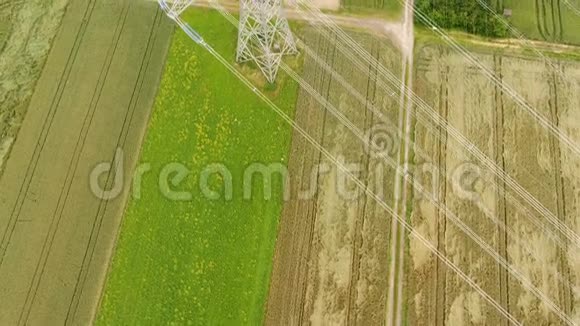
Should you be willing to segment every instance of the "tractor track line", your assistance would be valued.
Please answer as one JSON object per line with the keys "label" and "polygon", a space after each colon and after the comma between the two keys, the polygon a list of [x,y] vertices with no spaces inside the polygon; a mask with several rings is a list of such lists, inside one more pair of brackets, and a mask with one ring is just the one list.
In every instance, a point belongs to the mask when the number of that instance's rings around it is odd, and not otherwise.
{"label": "tractor track line", "polygon": [[564,38],[564,33],[565,31],[563,25],[563,21],[561,11],[561,1],[559,0],[557,0],[557,5],[556,10],[557,8],[558,21],[559,25],[560,37],[559,41],[562,41]]}
{"label": "tractor track line", "polygon": [[544,30],[544,21],[545,17],[542,10],[543,0],[535,0],[535,6],[536,20],[537,24],[536,25],[540,34],[544,40],[548,41],[548,39]]}
{"label": "tractor track line", "polygon": [[[139,97],[143,88],[146,73],[148,69],[153,52],[154,45],[157,38],[157,33],[162,19],[161,9],[157,8],[145,51],[137,78],[129,104],[129,108],[127,111],[117,142],[115,150],[112,154],[111,161],[115,159],[117,148],[124,147],[133,119]],[[73,320],[76,315],[86,280],[88,276],[88,269],[92,262],[96,246],[96,240],[98,239],[102,226],[103,220],[109,201],[101,199],[96,213],[93,222],[92,228],[83,259],[82,265],[76,280],[75,287],[65,322],[67,326],[71,317],[71,308],[74,306],[72,310],[72,316]],[[106,186],[110,185],[110,181],[113,174],[113,168],[107,173]],[[101,206],[103,208],[101,214]],[[89,256],[89,248],[91,248]]]}
{"label": "tractor track line", "polygon": [[[495,147],[494,145],[496,163],[505,171],[506,167],[505,162],[505,148],[504,109],[502,93],[501,89],[498,85],[494,85],[495,108],[493,111],[494,119]],[[496,194],[498,209],[498,218],[502,221],[503,225],[507,225],[507,200],[505,195],[506,187],[505,183],[496,176],[496,183],[498,188]],[[509,277],[507,271],[498,264],[498,270],[500,294],[500,302],[508,312],[510,311],[509,300]],[[498,224],[497,228],[498,236],[498,252],[509,262],[509,257],[507,251],[508,240],[507,228],[501,228]],[[502,56],[493,55],[494,61],[495,69],[501,81],[503,81],[502,66]],[[509,323],[504,318],[502,325],[507,326]]]}
{"label": "tractor track line", "polygon": [[37,167],[40,155],[43,150],[55,116],[72,71],[72,67],[76,61],[81,42],[86,32],[88,24],[92,16],[96,0],[91,0],[88,4],[80,27],[68,57],[64,68],[58,83],[56,92],[48,112],[44,121],[31,159],[27,167],[23,182],[20,188],[7,225],[0,242],[0,266],[2,266],[7,249],[9,245],[19,216],[22,208],[33,177]]}
{"label": "tractor track line", "polygon": [[[119,17],[113,38],[103,64],[89,107],[86,114],[74,149],[72,153],[64,184],[61,189],[55,210],[53,213],[48,232],[41,250],[41,255],[36,267],[32,282],[30,285],[24,305],[21,312],[18,324],[27,323],[34,299],[41,281],[44,270],[49,257],[53,242],[56,236],[67,200],[71,189],[81,155],[84,149],[88,134],[109,73],[111,65],[120,41],[125,26],[130,1],[126,0],[126,4]],[[39,269],[42,264],[42,267],[39,274]],[[32,287],[34,290],[31,297]]]}
{"label": "tractor track line", "polygon": [[559,38],[558,36],[559,32],[556,28],[555,14],[554,1],[555,0],[549,0],[550,2],[550,10],[551,20],[553,35],[553,40],[555,41]]}

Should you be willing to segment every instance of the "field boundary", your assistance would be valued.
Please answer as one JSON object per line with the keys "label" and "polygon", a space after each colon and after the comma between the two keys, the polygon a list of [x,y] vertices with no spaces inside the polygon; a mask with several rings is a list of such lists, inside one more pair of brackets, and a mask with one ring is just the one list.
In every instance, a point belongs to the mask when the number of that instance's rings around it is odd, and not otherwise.
{"label": "field boundary", "polygon": [[[484,54],[494,54],[501,50],[504,55],[529,59],[537,58],[536,54],[525,49],[526,43],[540,51],[548,58],[554,58],[559,60],[580,61],[580,46],[568,44],[552,43],[547,41],[535,40],[522,41],[518,39],[489,39],[459,31],[452,30],[447,32],[450,37],[454,38],[457,43],[465,47],[469,50]],[[431,31],[417,26],[415,30],[416,43],[418,43],[417,49],[431,45],[447,45],[444,41],[433,35]]]}

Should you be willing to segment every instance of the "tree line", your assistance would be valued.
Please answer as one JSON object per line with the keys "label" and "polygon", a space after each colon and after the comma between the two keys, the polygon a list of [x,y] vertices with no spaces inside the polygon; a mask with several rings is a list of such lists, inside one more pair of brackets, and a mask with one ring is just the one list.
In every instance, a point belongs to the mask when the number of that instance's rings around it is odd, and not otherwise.
{"label": "tree line", "polygon": [[[457,29],[470,33],[491,37],[504,37],[508,34],[504,25],[489,11],[478,3],[478,0],[415,0],[415,8],[420,11],[423,15],[428,16],[430,20],[442,28]],[[429,25],[420,18],[416,16],[415,21],[423,25]],[[490,4],[491,0],[481,0],[488,3],[490,8],[494,8],[493,4]],[[499,9],[496,8],[496,13],[500,15]]]}

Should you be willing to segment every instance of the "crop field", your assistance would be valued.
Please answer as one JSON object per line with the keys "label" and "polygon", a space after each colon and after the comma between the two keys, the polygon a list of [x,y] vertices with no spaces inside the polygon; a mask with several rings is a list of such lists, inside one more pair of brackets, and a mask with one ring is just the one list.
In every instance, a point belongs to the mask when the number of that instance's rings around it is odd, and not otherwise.
{"label": "crop field", "polygon": [[[477,67],[468,65],[461,56],[444,47],[423,46],[416,57],[415,90],[436,111],[522,186],[563,223],[578,232],[578,205],[579,161],[497,86],[481,74]],[[438,178],[432,178],[432,171],[417,171],[417,176],[451,212],[472,229],[491,247],[568,315],[578,316],[578,298],[574,292],[580,281],[578,277],[578,252],[551,240],[549,235],[557,232],[542,217],[500,178],[495,175],[453,137],[443,129],[417,122],[415,127],[416,153],[419,147],[426,154],[423,162],[417,161],[417,166],[426,163],[436,167],[441,174]],[[445,212],[421,198],[415,198],[411,220],[416,228],[474,280],[485,291],[519,320],[527,324],[560,324],[559,318],[513,276],[458,227]],[[410,308],[409,317],[412,324],[429,324],[426,320],[434,320],[438,324],[500,324],[506,322],[500,314],[454,273],[449,270],[419,243],[411,238],[408,297]],[[496,54],[479,56],[480,62],[491,67],[502,76],[502,82],[511,85],[541,114],[560,126],[577,141],[580,137],[577,122],[579,117],[578,100],[573,94],[580,91],[580,63],[571,61],[555,62],[563,71],[562,76],[540,61]],[[426,115],[418,114],[417,121],[428,120]]]}
{"label": "crop field", "polygon": [[[11,31],[0,58],[2,121],[2,140],[14,139],[11,152],[5,163],[5,172],[0,179],[0,291],[2,298],[0,309],[0,325],[86,325],[92,322],[128,190],[108,202],[99,199],[90,187],[89,177],[97,164],[112,161],[118,149],[122,149],[124,166],[130,171],[134,166],[167,50],[171,29],[154,2],[93,0],[47,1],[3,1],[0,10],[12,9]],[[110,170],[99,180],[105,188],[112,186],[113,179],[121,184],[128,182],[128,175]]]}
{"label": "crop field", "polygon": [[530,38],[555,42],[561,42],[573,44],[580,44],[580,13],[580,6],[577,1],[569,0],[502,0],[503,7],[513,9],[512,17],[508,19],[517,29],[525,35]]}
{"label": "crop field", "polygon": [[[283,194],[281,177],[273,175],[271,199],[267,197],[260,178],[247,185],[244,172],[252,164],[286,164],[290,144],[291,128],[212,56],[200,48],[179,30],[174,35],[165,70],[139,162],[151,164],[151,171],[143,176],[140,197],[130,200],[114,256],[97,320],[98,325],[123,324],[258,324],[262,321]],[[216,12],[195,9],[185,13],[184,19],[189,21],[217,51],[233,62],[237,29]],[[191,199],[175,200],[163,195],[158,186],[158,177],[169,163],[183,164],[191,173],[176,189],[191,192]],[[280,72],[276,89],[266,92],[288,115],[293,116],[298,88]],[[208,198],[200,189],[199,184],[205,168],[219,163],[231,173],[233,183],[231,198],[227,194],[224,174],[213,174],[209,181],[212,189],[220,194],[220,198]],[[253,195],[247,199],[244,191],[249,186]]]}
{"label": "crop field", "polygon": [[[289,173],[301,177],[291,180],[292,198],[283,206],[266,314],[266,325],[279,325],[289,321],[293,324],[347,324],[376,325],[384,322],[388,281],[391,217],[370,197],[360,193],[351,181],[341,188],[340,183],[343,178],[334,165],[303,138],[295,133],[290,154]],[[362,72],[330,41],[314,30],[307,30],[303,40],[316,54],[349,82],[366,100],[362,102],[350,95],[349,91],[308,54],[305,59],[303,78],[361,130],[380,130],[386,134],[377,133],[386,142],[395,141],[394,131],[382,119],[387,119],[396,126],[399,118],[399,89],[390,94],[377,86],[376,68],[368,67]],[[362,140],[358,138],[302,88],[296,106],[296,123],[308,132],[326,149],[345,164],[378,195],[391,206],[394,200],[394,169],[378,158],[370,155]],[[400,54],[385,40],[358,33],[354,37],[376,58],[396,75],[401,73]],[[389,156],[395,155],[397,144],[390,143],[385,149]],[[383,113],[383,118],[377,116],[366,108],[372,106]]]}
{"label": "crop field", "polygon": [[371,13],[377,10],[381,11],[383,13],[387,13],[388,17],[398,17],[402,11],[402,3],[398,0],[341,0],[340,3],[341,8],[349,10],[359,11]]}
{"label": "crop field", "polygon": [[[580,324],[580,253],[549,217],[580,235],[580,157],[521,107],[501,86],[513,87],[531,107],[580,145],[580,62],[574,46],[539,43],[555,66],[533,58],[515,41],[474,37],[452,31],[461,45],[472,46],[478,62],[489,67],[500,77],[498,85],[425,29],[414,30],[399,0],[314,0],[317,7],[335,11],[337,24],[396,77],[400,79],[474,145],[465,145],[453,131],[437,125],[424,109],[408,103],[402,85],[392,85],[375,63],[352,62],[342,45],[302,20],[290,22],[294,35],[301,40],[298,55],[283,58],[312,88],[303,87],[281,68],[275,84],[267,84],[254,63],[233,64],[330,154],[348,169],[349,176],[276,113],[204,49],[196,44],[151,0],[0,0],[0,325],[466,325],[509,325],[505,317],[415,238],[411,237],[375,199],[358,188],[351,176],[391,207],[500,305],[525,325],[560,325],[563,321],[518,278],[526,279],[574,321]],[[510,22],[531,39],[580,45],[580,0],[492,0],[493,6],[514,10]],[[215,10],[191,8],[182,15],[228,62],[234,63],[238,30]],[[411,174],[422,190],[406,182],[390,164],[409,163]],[[478,149],[514,181],[498,176],[473,151]],[[396,127],[409,131],[409,148]],[[517,274],[500,265],[503,258]],[[480,238],[466,234],[462,223]]]}

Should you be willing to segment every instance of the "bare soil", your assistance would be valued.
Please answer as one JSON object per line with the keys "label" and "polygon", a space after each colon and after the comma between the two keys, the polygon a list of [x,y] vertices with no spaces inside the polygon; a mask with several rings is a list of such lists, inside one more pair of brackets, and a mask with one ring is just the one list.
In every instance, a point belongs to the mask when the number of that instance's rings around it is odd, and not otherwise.
{"label": "bare soil", "polygon": [[313,6],[320,9],[331,10],[339,10],[340,8],[340,1],[338,0],[316,0],[312,1],[312,6]]}

